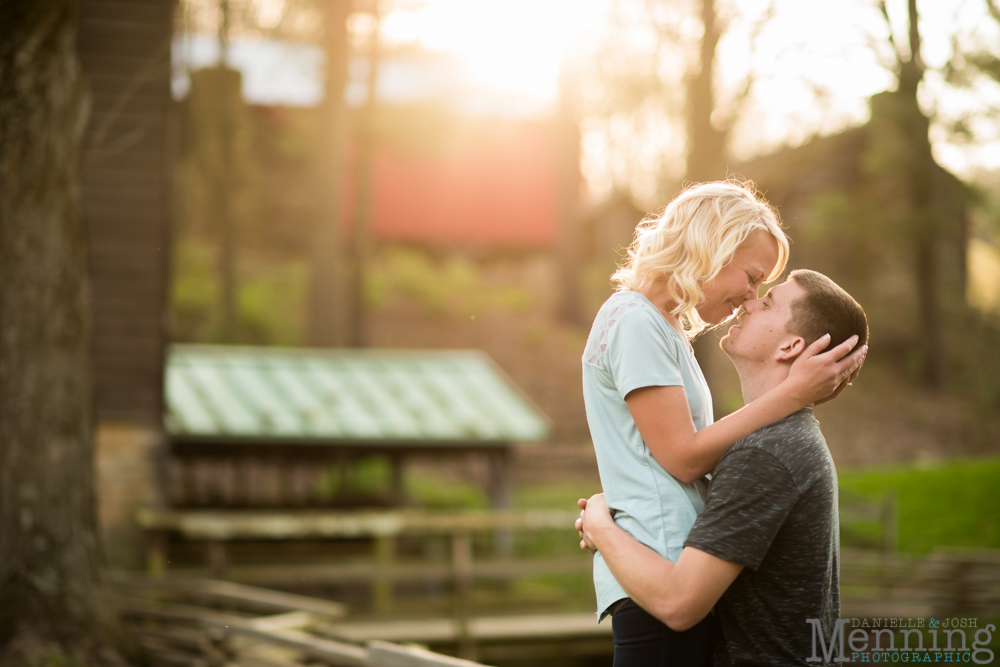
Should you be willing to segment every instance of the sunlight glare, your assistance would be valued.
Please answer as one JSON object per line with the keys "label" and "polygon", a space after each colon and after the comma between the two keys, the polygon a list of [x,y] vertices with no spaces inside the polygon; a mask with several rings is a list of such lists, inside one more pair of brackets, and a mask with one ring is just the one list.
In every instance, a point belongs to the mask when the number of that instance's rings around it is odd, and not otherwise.
{"label": "sunlight glare", "polygon": [[413,10],[399,10],[387,15],[383,28],[385,39],[390,42],[404,43],[416,41],[429,50],[446,52],[458,56],[473,82],[501,94],[525,96],[547,104],[557,98],[560,65],[564,56],[578,46],[582,34],[596,23],[602,12],[596,10],[604,0],[439,0],[428,0],[423,7]]}

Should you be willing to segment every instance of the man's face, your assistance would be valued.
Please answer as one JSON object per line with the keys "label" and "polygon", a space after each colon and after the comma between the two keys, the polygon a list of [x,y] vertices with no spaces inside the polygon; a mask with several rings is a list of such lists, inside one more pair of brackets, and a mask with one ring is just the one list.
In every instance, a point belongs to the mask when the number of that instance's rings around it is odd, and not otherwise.
{"label": "man's face", "polygon": [[766,362],[772,360],[783,346],[797,337],[787,331],[786,325],[792,314],[792,303],[806,293],[794,280],[790,279],[772,288],[762,298],[745,301],[736,324],[732,326],[720,344],[723,350],[734,360]]}

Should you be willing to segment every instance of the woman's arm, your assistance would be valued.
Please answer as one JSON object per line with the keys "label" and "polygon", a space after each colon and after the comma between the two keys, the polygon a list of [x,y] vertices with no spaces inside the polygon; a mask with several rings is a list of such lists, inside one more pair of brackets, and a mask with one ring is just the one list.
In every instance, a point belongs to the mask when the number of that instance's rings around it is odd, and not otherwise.
{"label": "woman's arm", "polygon": [[640,388],[629,393],[625,400],[641,436],[655,459],[664,469],[679,480],[690,483],[712,471],[727,448],[734,443],[759,429],[839,392],[857,376],[867,348],[863,347],[848,355],[857,342],[856,336],[827,352],[819,354],[828,344],[828,337],[824,336],[808,347],[793,364],[788,376],[784,381],[744,407],[697,432],[694,426],[684,389],[678,386],[657,386]]}
{"label": "woman's arm", "polygon": [[597,494],[588,501],[581,499],[578,504],[582,510],[576,526],[582,538],[581,547],[599,550],[616,580],[634,602],[675,631],[683,631],[692,627],[704,618],[744,567],[690,547],[685,548],[675,564],[633,538],[615,524],[609,513],[602,494]]}

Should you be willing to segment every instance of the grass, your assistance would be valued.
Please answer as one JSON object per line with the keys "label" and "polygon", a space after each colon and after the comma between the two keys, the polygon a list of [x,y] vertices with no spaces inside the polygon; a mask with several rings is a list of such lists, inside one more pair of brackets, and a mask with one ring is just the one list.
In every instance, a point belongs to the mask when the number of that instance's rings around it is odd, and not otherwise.
{"label": "grass", "polygon": [[1000,459],[952,461],[929,467],[898,466],[839,471],[841,492],[869,497],[873,500],[880,500],[889,492],[896,493],[899,521],[899,551],[913,553],[926,553],[938,546],[951,546],[1000,549]]}

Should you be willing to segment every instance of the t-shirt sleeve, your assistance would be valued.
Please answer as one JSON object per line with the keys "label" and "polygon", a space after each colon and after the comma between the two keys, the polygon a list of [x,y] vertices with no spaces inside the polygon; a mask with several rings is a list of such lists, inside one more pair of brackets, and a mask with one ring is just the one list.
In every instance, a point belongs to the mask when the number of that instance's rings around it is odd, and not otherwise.
{"label": "t-shirt sleeve", "polygon": [[712,480],[704,509],[698,517],[684,545],[693,547],[728,561],[740,564],[754,571],[758,569],[779,530],[799,497],[799,493],[786,467],[772,455],[752,446],[729,451],[719,463]]}
{"label": "t-shirt sleeve", "polygon": [[684,386],[678,360],[679,344],[664,328],[668,324],[655,321],[660,315],[640,306],[624,313],[609,334],[606,359],[616,387],[622,398],[635,389],[650,386]]}

